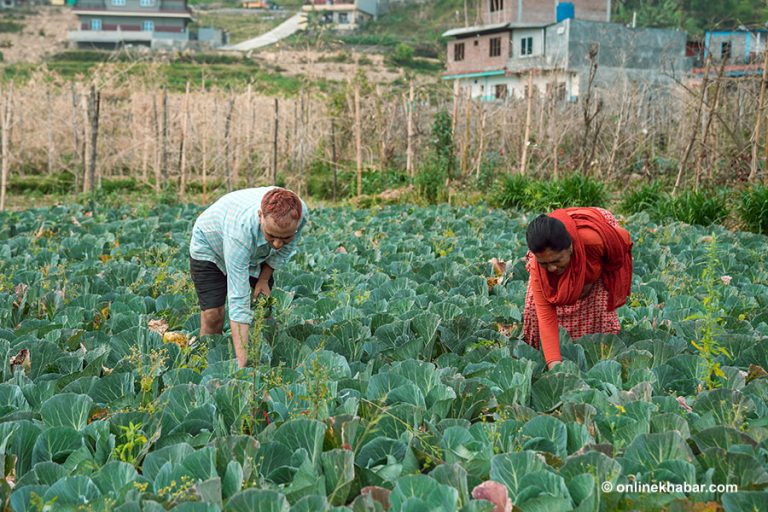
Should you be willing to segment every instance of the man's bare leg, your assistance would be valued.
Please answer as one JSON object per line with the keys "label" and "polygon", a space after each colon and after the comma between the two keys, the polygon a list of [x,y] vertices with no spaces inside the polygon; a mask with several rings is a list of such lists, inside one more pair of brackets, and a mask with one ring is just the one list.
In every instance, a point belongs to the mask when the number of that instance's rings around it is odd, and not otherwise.
{"label": "man's bare leg", "polygon": [[222,334],[224,321],[224,306],[213,308],[201,311],[201,318],[200,337],[212,334]]}

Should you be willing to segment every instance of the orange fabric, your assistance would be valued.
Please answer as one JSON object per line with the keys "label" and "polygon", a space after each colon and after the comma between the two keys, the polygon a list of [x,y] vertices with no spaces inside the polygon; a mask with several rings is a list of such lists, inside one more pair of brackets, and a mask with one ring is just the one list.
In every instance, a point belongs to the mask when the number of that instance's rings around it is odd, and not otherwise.
{"label": "orange fabric", "polygon": [[530,270],[531,282],[542,347],[547,363],[561,359],[556,307],[576,304],[586,285],[592,284],[601,278],[608,293],[608,311],[612,311],[624,304],[631,288],[632,268],[632,243],[628,232],[621,227],[611,225],[599,208],[570,208],[563,210],[557,210],[549,215],[564,222],[572,240],[573,250],[569,265],[564,274],[559,276],[539,267],[534,257]]}

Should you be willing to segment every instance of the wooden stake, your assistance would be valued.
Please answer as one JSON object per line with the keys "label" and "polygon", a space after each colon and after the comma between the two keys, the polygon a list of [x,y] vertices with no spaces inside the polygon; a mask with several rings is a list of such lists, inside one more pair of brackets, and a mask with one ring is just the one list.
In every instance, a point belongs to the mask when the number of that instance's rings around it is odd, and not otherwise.
{"label": "wooden stake", "polygon": [[161,189],[162,181],[161,162],[161,158],[158,152],[160,149],[158,146],[160,136],[159,117],[157,106],[157,99],[155,94],[153,92],[152,99],[154,137],[154,148],[155,150],[154,155],[155,159],[154,163],[155,185],[155,191],[159,193]]}
{"label": "wooden stake", "polygon": [[360,106],[360,85],[356,83],[354,91],[354,104],[355,126],[356,157],[357,171],[357,195],[359,198],[362,194],[362,132]]}
{"label": "wooden stake", "polygon": [[486,112],[482,101],[478,103],[478,107],[480,111],[480,127],[478,141],[478,149],[476,163],[476,168],[475,177],[479,181],[481,169],[483,157],[485,138],[486,114]]}
{"label": "wooden stake", "polygon": [[471,96],[471,86],[467,88],[465,108],[465,125],[464,142],[462,146],[461,157],[461,164],[462,174],[467,174],[469,171],[469,154],[471,138],[471,109],[472,105]]}
{"label": "wooden stake", "polygon": [[182,199],[186,193],[187,177],[186,169],[187,159],[187,133],[190,113],[189,112],[190,82],[187,81],[186,85],[183,108],[183,112],[181,132],[180,155],[180,163],[179,167],[180,181],[179,195]]}
{"label": "wooden stake", "polygon": [[100,100],[100,94],[95,85],[91,85],[90,93],[88,99],[88,115],[90,130],[90,144],[88,177],[89,185],[89,192],[93,192],[96,187],[96,180],[97,146],[99,126]]}
{"label": "wooden stake", "polygon": [[[10,133],[13,109],[12,107],[13,97],[13,85],[10,83],[5,98],[2,111],[0,113],[0,128],[2,131],[0,138],[2,163],[0,173],[0,212],[5,210],[7,190],[9,180],[10,158],[10,152],[9,148],[10,140]],[[1,99],[3,94],[0,94]]]}
{"label": "wooden stake", "polygon": [[413,80],[410,80],[409,97],[407,105],[407,145],[406,166],[406,170],[409,176],[413,177],[415,173],[414,168],[414,157],[413,138],[414,134],[413,125],[413,114],[415,99],[415,93]]}
{"label": "wooden stake", "polygon": [[[80,130],[78,121],[79,113],[79,108],[78,108],[80,101],[78,95],[76,86],[73,81],[70,86],[72,101],[72,125],[74,148],[74,155],[79,157],[84,175],[85,169],[85,157],[83,143],[80,136]],[[79,185],[80,173],[75,172],[75,191],[79,191]]]}
{"label": "wooden stake", "polygon": [[53,128],[54,124],[52,116],[54,108],[53,107],[50,89],[46,88],[47,122],[48,150],[48,155],[47,169],[49,176],[53,171],[54,150],[55,152]]}
{"label": "wooden stake", "polygon": [[231,95],[228,101],[227,111],[225,119],[224,139],[224,163],[226,180],[227,192],[233,192],[233,180],[231,160],[230,156],[231,152],[231,124],[234,107],[234,99]]}
{"label": "wooden stake", "polygon": [[168,90],[163,86],[163,108],[162,129],[160,145],[160,159],[161,157],[160,166],[163,183],[167,183],[168,177],[168,130],[169,117],[168,112],[169,111],[168,104]]}
{"label": "wooden stake", "polygon": [[333,181],[333,185],[332,196],[334,203],[337,199],[337,176],[338,166],[337,157],[336,138],[336,134],[335,119],[332,115],[331,120],[331,141],[332,161]]}
{"label": "wooden stake", "polygon": [[452,140],[455,141],[456,139],[456,131],[457,127],[459,102],[460,94],[460,83],[457,78],[454,82],[453,98],[452,121],[451,130]]}
{"label": "wooden stake", "polygon": [[277,177],[278,155],[278,146],[279,124],[279,102],[278,98],[274,98],[274,127],[272,159],[272,173],[271,180],[273,185],[277,185]]}
{"label": "wooden stake", "polygon": [[527,164],[528,148],[530,144],[530,133],[533,98],[533,72],[529,71],[528,77],[527,98],[527,106],[525,128],[523,140],[522,153],[519,172],[523,175],[526,174],[527,168]]}

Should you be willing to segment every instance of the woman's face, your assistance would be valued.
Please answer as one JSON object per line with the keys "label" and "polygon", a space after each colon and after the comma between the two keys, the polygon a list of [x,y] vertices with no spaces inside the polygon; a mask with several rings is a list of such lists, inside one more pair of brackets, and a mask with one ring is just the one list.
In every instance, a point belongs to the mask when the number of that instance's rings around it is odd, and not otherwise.
{"label": "woman's face", "polygon": [[558,251],[548,248],[541,252],[534,254],[538,264],[549,272],[558,275],[562,275],[567,270],[573,249],[572,245],[566,249]]}

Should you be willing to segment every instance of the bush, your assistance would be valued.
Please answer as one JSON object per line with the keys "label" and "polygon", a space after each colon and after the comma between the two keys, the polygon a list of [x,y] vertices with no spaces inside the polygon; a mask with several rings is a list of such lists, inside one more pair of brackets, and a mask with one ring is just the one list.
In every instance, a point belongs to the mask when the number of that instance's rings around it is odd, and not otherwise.
{"label": "bush", "polygon": [[147,191],[152,189],[148,184],[138,182],[135,178],[129,177],[127,178],[103,178],[101,184],[101,188],[105,193],[122,192]]}
{"label": "bush", "polygon": [[660,200],[664,195],[661,189],[662,187],[660,182],[654,182],[650,184],[644,184],[627,193],[623,198],[619,206],[619,210],[628,215],[638,213],[642,211],[653,211],[658,205]]}
{"label": "bush", "polygon": [[74,187],[74,175],[67,172],[60,172],[49,175],[11,176],[8,188],[9,194],[17,193],[64,194],[72,192]]}
{"label": "bush", "polygon": [[497,190],[493,195],[490,202],[495,206],[512,209],[528,209],[533,201],[533,192],[538,184],[535,180],[530,177],[525,175],[516,174],[505,176],[502,180]]}
{"label": "bush", "polygon": [[550,202],[546,205],[551,209],[573,207],[586,207],[605,206],[608,199],[608,195],[605,185],[601,182],[595,179],[580,173],[574,173],[560,180],[551,181],[549,188],[545,194],[545,198]]}
{"label": "bush", "polygon": [[704,226],[722,222],[728,215],[729,211],[725,193],[712,190],[687,190],[668,200],[659,201],[657,204],[655,217],[661,219],[669,218],[689,224]]}
{"label": "bush", "polygon": [[395,47],[395,51],[393,52],[392,59],[395,64],[402,65],[409,65],[413,63],[414,53],[414,48],[409,45],[404,43],[400,43]]}
{"label": "bush", "polygon": [[762,185],[758,185],[742,192],[740,196],[740,201],[737,208],[739,216],[744,227],[748,230],[757,233],[768,235],[768,186]]}

